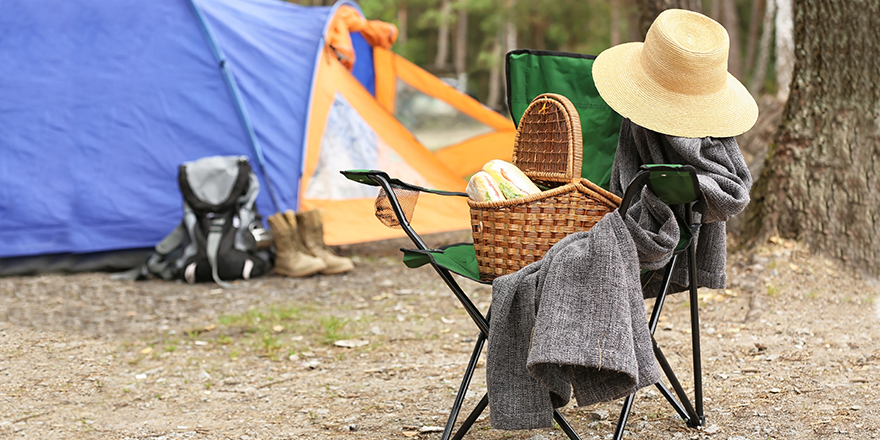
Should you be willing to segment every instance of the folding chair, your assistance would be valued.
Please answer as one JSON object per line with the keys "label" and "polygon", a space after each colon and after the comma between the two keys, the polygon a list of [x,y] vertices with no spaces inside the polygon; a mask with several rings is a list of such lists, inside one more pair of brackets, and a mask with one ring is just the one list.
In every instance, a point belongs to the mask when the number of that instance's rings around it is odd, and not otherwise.
{"label": "folding chair", "polygon": [[[665,204],[683,206],[684,218],[676,216],[683,237],[665,268],[648,324],[652,337],[654,354],[674,393],[662,381],[654,384],[680,417],[691,427],[704,425],[702,391],[695,251],[695,236],[699,226],[693,224],[693,205],[701,196],[694,168],[686,165],[644,165],[623,194],[620,209],[623,215],[644,187],[650,188]],[[348,170],[341,173],[348,179],[381,188],[376,203],[376,216],[389,227],[401,228],[415,245],[416,249],[402,249],[404,263],[412,269],[429,263],[460,302],[479,330],[479,334],[451,409],[441,440],[462,439],[488,405],[488,393],[484,395],[452,436],[468,388],[489,333],[488,313],[483,315],[453,277],[453,273],[483,284],[492,284],[484,275],[482,279],[473,243],[460,243],[435,249],[428,246],[409,223],[420,193],[447,196],[467,197],[466,193],[434,190],[406,183],[377,170]],[[604,185],[608,184],[621,118],[602,102],[589,78],[593,57],[557,52],[514,51],[508,54],[507,63],[508,87],[508,101],[514,121],[518,121],[530,101],[546,91],[576,96],[573,102],[580,115],[589,140],[584,142],[584,157],[589,157],[591,164],[582,167],[582,175],[589,175]],[[686,252],[689,262],[689,287],[693,345],[694,405],[690,400],[659,346],[653,337],[668,290],[676,262]],[[613,438],[620,439],[635,399],[633,394],[625,398]],[[578,440],[579,436],[561,413],[554,409],[553,419],[571,440]],[[608,170],[594,164],[604,159]]]}

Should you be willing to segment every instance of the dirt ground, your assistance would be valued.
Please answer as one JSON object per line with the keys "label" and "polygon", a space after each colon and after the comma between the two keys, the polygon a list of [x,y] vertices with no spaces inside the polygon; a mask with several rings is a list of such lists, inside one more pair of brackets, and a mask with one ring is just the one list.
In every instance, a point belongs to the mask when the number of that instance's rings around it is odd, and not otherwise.
{"label": "dirt ground", "polygon": [[[403,242],[392,241],[339,250],[355,259],[356,267],[350,274],[293,279],[271,276],[240,283],[233,289],[159,281],[116,282],[106,273],[0,278],[0,438],[59,439],[291,439],[299,438],[438,439],[478,332],[465,312],[430,268],[405,269],[396,250]],[[654,387],[639,391],[625,439],[867,439],[880,438],[880,286],[829,261],[809,255],[798,243],[778,240],[764,247],[729,256],[729,289],[700,291],[706,423],[702,429],[688,429]],[[681,293],[668,299],[656,337],[685,384],[691,382],[688,301]],[[604,439],[612,434],[621,402],[610,402],[590,407],[567,406],[561,410],[583,439]],[[560,429],[505,431],[490,429],[487,409],[466,439],[564,439]],[[465,401],[462,419],[485,393],[485,362],[481,360]],[[459,280],[483,312],[488,308],[492,290],[471,281]]]}

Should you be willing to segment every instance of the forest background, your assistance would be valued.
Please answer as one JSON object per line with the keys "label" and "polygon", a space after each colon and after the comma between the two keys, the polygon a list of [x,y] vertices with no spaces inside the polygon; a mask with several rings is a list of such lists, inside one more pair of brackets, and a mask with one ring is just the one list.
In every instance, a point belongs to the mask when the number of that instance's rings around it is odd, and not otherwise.
{"label": "forest background", "polygon": [[[399,27],[399,37],[393,50],[439,77],[450,79],[452,83],[490,107],[505,113],[504,94],[504,54],[515,49],[553,50],[597,55],[604,49],[624,42],[641,41],[654,16],[648,4],[664,1],[622,0],[359,0],[366,17],[393,23]],[[731,37],[729,68],[731,73],[747,86],[754,96],[777,93],[777,63],[783,71],[783,85],[789,81],[793,55],[792,0],[693,0],[695,7],[724,25]],[[299,4],[330,5],[334,0],[299,0]]]}

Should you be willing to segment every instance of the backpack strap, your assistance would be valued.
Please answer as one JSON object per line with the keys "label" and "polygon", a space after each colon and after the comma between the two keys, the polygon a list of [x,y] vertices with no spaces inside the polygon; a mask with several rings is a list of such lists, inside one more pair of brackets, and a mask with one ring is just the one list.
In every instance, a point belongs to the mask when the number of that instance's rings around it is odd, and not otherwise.
{"label": "backpack strap", "polygon": [[218,253],[223,232],[226,221],[226,217],[216,217],[211,220],[206,241],[206,257],[211,268],[213,280],[219,285],[224,288],[234,288],[235,286],[220,279],[218,272]]}

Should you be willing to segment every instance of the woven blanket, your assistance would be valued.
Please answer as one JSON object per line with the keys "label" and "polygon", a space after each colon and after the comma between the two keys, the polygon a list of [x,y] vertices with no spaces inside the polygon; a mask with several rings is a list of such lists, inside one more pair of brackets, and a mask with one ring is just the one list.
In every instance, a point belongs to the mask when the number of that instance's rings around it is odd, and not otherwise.
{"label": "woven blanket", "polygon": [[501,429],[527,429],[552,426],[552,409],[567,404],[573,391],[579,405],[585,405],[620,398],[659,380],[659,372],[653,355],[639,279],[639,265],[635,244],[621,216],[617,211],[607,215],[589,231],[573,234],[560,241],[540,260],[514,273],[497,278],[493,283],[493,296],[487,354],[487,383],[489,391],[490,421],[493,427]]}
{"label": "woven blanket", "polygon": [[[643,164],[683,164],[695,166],[702,197],[694,206],[695,222],[702,223],[697,242],[697,286],[718,289],[726,287],[726,220],[743,211],[748,204],[752,178],[735,138],[688,138],[669,136],[652,131],[624,119],[621,126],[619,144],[613,164],[610,191],[621,196]],[[653,240],[661,240],[665,237],[653,237],[652,231],[662,231],[669,212],[656,212],[665,209],[656,205],[656,198],[646,189],[627,212],[627,224],[637,243],[651,245]],[[639,248],[639,256],[644,269],[657,269],[664,266],[671,254],[662,254],[665,243],[656,242],[656,247]],[[671,292],[683,291],[688,285],[687,258],[678,260],[673,273]],[[661,274],[657,271],[642,275],[645,297],[656,296]]]}

